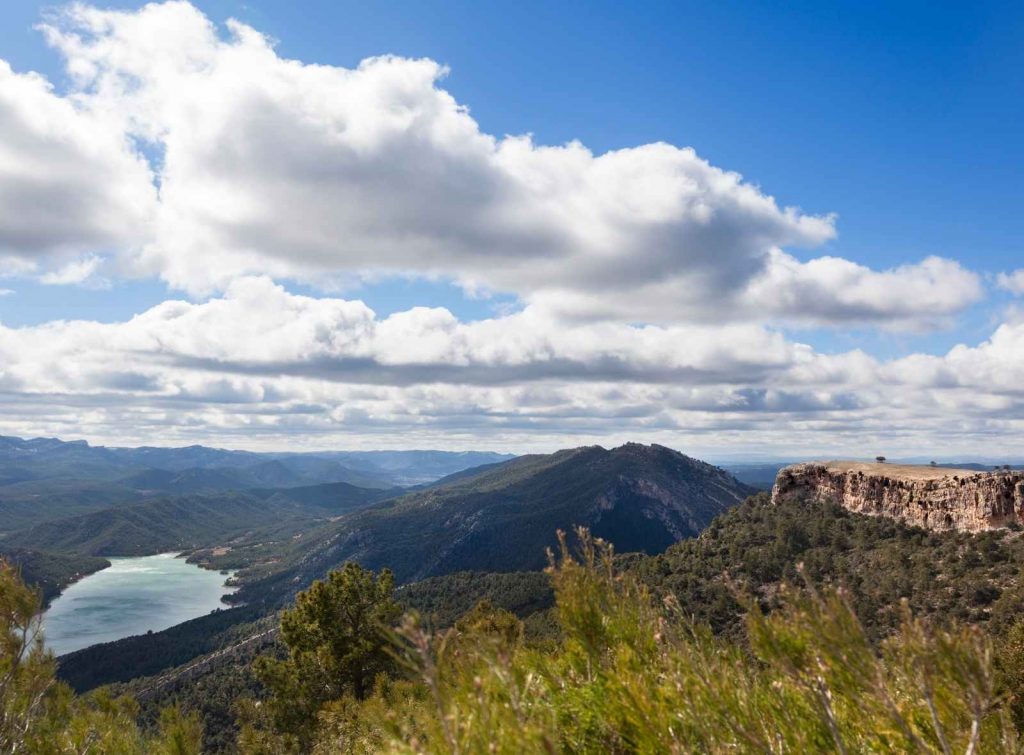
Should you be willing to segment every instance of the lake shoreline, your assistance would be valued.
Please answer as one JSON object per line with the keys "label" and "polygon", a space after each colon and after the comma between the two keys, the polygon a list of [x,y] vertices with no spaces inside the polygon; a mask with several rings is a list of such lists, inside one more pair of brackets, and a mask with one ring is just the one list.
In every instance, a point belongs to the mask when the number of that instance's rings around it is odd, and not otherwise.
{"label": "lake shoreline", "polygon": [[53,602],[63,595],[66,590],[75,584],[86,578],[98,573],[110,567],[111,563],[107,557],[98,557],[103,559],[106,563],[93,570],[80,572],[73,575],[66,580],[61,582],[56,594],[41,597],[41,611],[44,612],[49,609]]}
{"label": "lake shoreline", "polygon": [[[137,558],[172,555],[176,558],[184,558],[186,562],[208,571],[230,572],[229,580],[236,579],[237,570],[225,570],[206,561],[192,559],[204,549],[195,549],[147,552],[139,552],[128,554],[101,554],[93,557],[105,560],[106,564],[91,571],[87,571],[76,574],[60,584],[58,592],[43,598],[41,602],[41,610],[45,612],[67,589],[83,579],[100,572],[110,567],[111,563],[110,559],[129,558]],[[234,582],[230,585],[233,593],[242,586],[239,582]],[[234,605],[229,603],[225,601],[225,605]]]}
{"label": "lake shoreline", "polygon": [[88,647],[136,635],[162,631],[178,624],[225,608],[223,598],[238,590],[237,585],[229,584],[234,574],[222,575],[219,570],[207,569],[188,561],[185,552],[172,551],[144,556],[109,557],[110,566],[86,576],[66,588],[43,614],[44,643],[58,655],[65,655]]}

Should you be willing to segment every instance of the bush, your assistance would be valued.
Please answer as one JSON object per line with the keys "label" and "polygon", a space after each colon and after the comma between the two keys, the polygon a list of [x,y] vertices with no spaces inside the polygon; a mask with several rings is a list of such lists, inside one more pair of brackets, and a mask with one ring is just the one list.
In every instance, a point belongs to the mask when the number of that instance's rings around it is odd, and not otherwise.
{"label": "bush", "polygon": [[778,609],[765,616],[752,600],[744,598],[749,646],[715,636],[707,626],[688,621],[671,595],[659,603],[633,574],[617,571],[611,547],[580,530],[578,557],[564,543],[550,568],[562,638],[557,647],[543,651],[523,644],[516,620],[483,605],[459,625],[439,634],[426,631],[414,615],[406,615],[394,646],[410,674],[379,680],[373,693],[362,701],[349,694],[320,710],[315,749],[320,752],[466,753],[575,752],[650,753],[675,752],[1007,752],[1019,749],[1009,713],[999,708],[990,642],[975,628],[932,629],[912,617],[905,605],[898,633],[874,645],[842,591],[781,588]]}

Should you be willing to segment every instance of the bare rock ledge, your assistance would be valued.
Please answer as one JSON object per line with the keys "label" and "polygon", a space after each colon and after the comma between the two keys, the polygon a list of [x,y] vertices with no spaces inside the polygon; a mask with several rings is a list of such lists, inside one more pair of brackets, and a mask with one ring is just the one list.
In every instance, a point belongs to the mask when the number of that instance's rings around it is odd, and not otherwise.
{"label": "bare rock ledge", "polygon": [[791,465],[779,471],[772,493],[773,502],[794,498],[835,502],[856,513],[888,517],[933,530],[958,530],[976,532],[1024,522],[1024,470],[984,472],[923,466],[834,461]]}

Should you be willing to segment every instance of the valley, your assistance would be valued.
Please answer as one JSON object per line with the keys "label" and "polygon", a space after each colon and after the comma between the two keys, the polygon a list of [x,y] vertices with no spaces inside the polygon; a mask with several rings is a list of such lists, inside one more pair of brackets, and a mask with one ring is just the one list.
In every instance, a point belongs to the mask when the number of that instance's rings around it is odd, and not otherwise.
{"label": "valley", "polygon": [[[235,703],[264,694],[254,669],[281,651],[279,617],[313,584],[348,563],[394,575],[396,604],[437,629],[454,626],[482,603],[517,617],[525,641],[544,648],[561,636],[553,584],[545,569],[560,546],[558,533],[582,528],[615,549],[615,568],[639,581],[657,599],[676,601],[678,610],[724,638],[743,639],[747,612],[742,595],[752,596],[763,611],[779,610],[786,584],[842,585],[869,637],[878,642],[898,628],[902,600],[917,614],[1008,631],[1024,601],[1016,576],[1024,566],[1023,541],[1005,528],[988,533],[926,532],[894,515],[868,516],[796,481],[807,465],[781,469],[772,497],[761,480],[772,465],[739,466],[754,486],[719,468],[658,445],[590,446],[500,460],[473,454],[364,455],[355,466],[367,486],[339,478],[338,457],[258,459],[210,449],[121,449],[112,455],[73,443],[69,449],[47,442],[44,447],[61,459],[60,477],[46,478],[33,462],[22,474],[8,456],[7,475],[25,478],[0,488],[0,514],[9,510],[0,549],[49,603],[46,641],[60,656],[59,676],[81,694],[107,686],[138,698],[145,718],[172,702],[201,715],[210,752],[232,752],[239,732]],[[935,480],[962,479],[966,472],[928,467],[922,474]],[[165,464],[124,474],[123,459]],[[55,490],[53,509],[31,497]],[[888,464],[884,473],[910,475],[908,469]],[[457,469],[458,464],[482,460],[483,464]]]}

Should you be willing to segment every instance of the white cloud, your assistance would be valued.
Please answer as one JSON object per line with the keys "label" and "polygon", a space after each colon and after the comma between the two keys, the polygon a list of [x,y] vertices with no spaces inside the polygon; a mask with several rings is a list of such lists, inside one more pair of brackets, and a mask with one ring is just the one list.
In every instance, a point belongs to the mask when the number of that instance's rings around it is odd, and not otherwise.
{"label": "white cloud", "polygon": [[1,330],[0,349],[6,344],[7,374],[29,390],[59,391],[68,388],[67,378],[80,390],[106,390],[106,379],[120,362],[139,362],[134,371],[156,367],[271,376],[282,374],[351,383],[411,385],[424,383],[495,384],[549,379],[713,382],[749,379],[789,365],[810,352],[804,347],[787,343],[782,336],[755,325],[636,327],[613,323],[565,326],[530,310],[500,318],[462,324],[446,309],[418,307],[380,319],[363,302],[292,295],[266,278],[243,278],[231,284],[224,296],[202,303],[169,300],[123,323],[106,325],[80,321],[52,323],[31,328]]}
{"label": "white cloud", "polygon": [[130,149],[127,138],[116,122],[54,93],[47,80],[36,74],[16,74],[5,61],[0,60],[0,207],[0,274],[24,274],[55,257],[58,261],[76,253],[108,247],[129,249],[144,242],[154,212],[156,195],[148,165]]}
{"label": "white cloud", "polygon": [[997,285],[1001,288],[1010,292],[1016,295],[1024,295],[1024,269],[1019,269],[1009,273],[999,273],[997,276]]}
{"label": "white cloud", "polygon": [[688,446],[771,445],[820,454],[837,447],[848,453],[864,446],[926,447],[940,438],[948,453],[999,437],[1001,449],[1024,451],[1014,440],[1024,426],[1024,322],[1006,322],[979,346],[958,346],[942,356],[917,355],[884,363],[859,351],[827,356],[756,325],[629,326],[615,323],[565,324],[534,310],[477,322],[461,322],[445,309],[416,308],[381,318],[359,301],[294,295],[263,277],[233,282],[224,295],[202,303],[167,301],[123,323],[57,322],[32,327],[0,329],[0,432],[29,435],[43,431],[125,442],[204,440],[229,445],[310,445],[478,445],[522,449],[634,438]]}
{"label": "white cloud", "polygon": [[823,257],[804,263],[776,249],[765,273],[752,282],[739,300],[753,313],[759,311],[768,316],[788,316],[813,324],[834,324],[859,321],[873,323],[888,329],[936,327],[981,298],[983,291],[979,277],[952,260],[930,257],[917,264],[905,265],[879,272],[841,258]]}
{"label": "white cloud", "polygon": [[76,102],[160,150],[160,201],[151,244],[132,258],[137,271],[158,274],[178,288],[198,294],[222,290],[240,275],[259,274],[314,283],[388,273],[449,277],[473,291],[490,289],[513,293],[527,304],[561,316],[661,323],[758,319],[763,304],[772,317],[800,324],[889,321],[892,326],[919,327],[939,321],[976,299],[977,280],[954,263],[934,259],[881,274],[831,256],[800,264],[779,249],[817,246],[835,237],[834,218],[785,207],[737,174],[711,165],[691,150],[659,142],[595,155],[579,142],[542,147],[523,135],[499,138],[483,133],[466,108],[438,85],[446,70],[431,59],[369,58],[352,70],[280,58],[267,38],[244,24],[229,21],[226,39],[202,13],[186,2],[169,2],[126,13],[73,5],[43,28],[77,83]]}
{"label": "white cloud", "polygon": [[108,283],[96,275],[103,263],[102,258],[94,255],[88,255],[80,259],[69,262],[57,269],[40,276],[40,282],[46,285],[90,285],[94,287],[105,287]]}
{"label": "white cloud", "polygon": [[[60,95],[39,75],[0,71],[0,277],[28,277],[53,285],[102,285],[112,276],[157,275],[195,299],[164,302],[124,322],[65,321],[0,330],[0,433],[77,435],[117,442],[217,442],[223,445],[350,445],[485,445],[517,449],[636,439],[680,445],[771,445],[826,454],[827,449],[941,442],[964,449],[988,438],[1024,438],[1024,325],[1010,314],[984,343],[884,361],[860,350],[828,355],[782,335],[779,326],[918,330],[941,327],[983,295],[980,279],[954,260],[932,257],[880,271],[818,250],[836,237],[835,218],[784,206],[736,173],[711,165],[692,150],[660,142],[596,154],[578,142],[546,147],[525,136],[496,137],[482,132],[466,108],[440,86],[446,70],[434,61],[378,56],[349,69],[283,59],[259,32],[233,21],[224,35],[190,3],[167,2],[124,13],[74,4],[43,27],[50,42],[65,58],[73,89]],[[509,314],[465,323],[443,308],[414,307],[382,318],[360,301],[296,295],[275,281],[301,281],[323,292],[341,283],[392,274],[453,279],[474,295],[500,291],[518,300]],[[999,275],[997,285],[1022,294],[1024,271]]]}
{"label": "white cloud", "polygon": [[16,292],[12,289],[4,288],[0,288],[0,297],[12,296]]}

